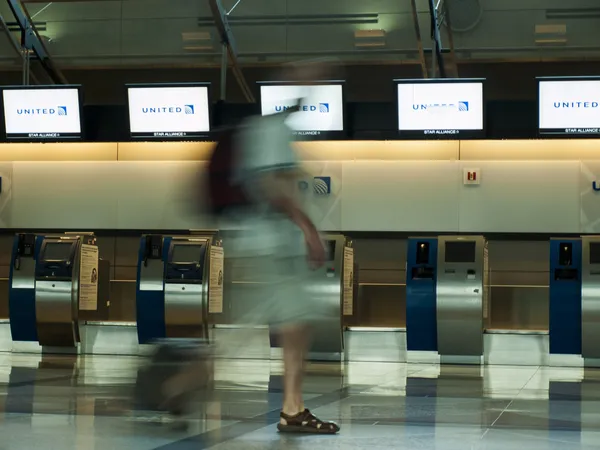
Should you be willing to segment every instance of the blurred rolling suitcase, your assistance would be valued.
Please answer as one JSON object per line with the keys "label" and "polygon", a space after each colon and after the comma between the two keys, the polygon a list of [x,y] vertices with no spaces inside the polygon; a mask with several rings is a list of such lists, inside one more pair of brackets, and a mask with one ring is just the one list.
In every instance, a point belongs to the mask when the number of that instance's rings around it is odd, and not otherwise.
{"label": "blurred rolling suitcase", "polygon": [[211,386],[213,378],[212,349],[206,341],[182,339],[166,339],[157,342],[147,364],[139,370],[134,395],[137,409],[152,411],[167,412],[177,416],[181,416],[190,410],[190,403],[195,394],[201,391],[207,391]]}

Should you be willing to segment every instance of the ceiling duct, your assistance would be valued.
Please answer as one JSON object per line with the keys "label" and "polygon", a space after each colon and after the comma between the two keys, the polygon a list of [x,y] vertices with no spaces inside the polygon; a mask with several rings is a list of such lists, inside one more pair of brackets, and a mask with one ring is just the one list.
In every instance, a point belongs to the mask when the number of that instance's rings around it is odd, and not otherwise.
{"label": "ceiling duct", "polygon": [[[289,26],[310,25],[328,25],[351,24],[375,24],[379,23],[379,14],[369,14],[341,14],[319,15],[295,15],[291,16],[283,15],[257,15],[235,16],[228,16],[228,20],[231,25],[258,26],[275,25]],[[198,26],[208,26],[212,25],[212,18],[208,17],[200,17],[198,20]]]}
{"label": "ceiling duct", "polygon": [[600,18],[600,8],[596,7],[597,8],[566,8],[546,9],[546,19],[587,19]]}
{"label": "ceiling duct", "polygon": [[[12,32],[16,32],[20,33],[21,29],[20,25],[16,22],[6,22],[6,24],[8,31]],[[47,31],[47,26],[46,22],[33,22],[34,27],[39,31]]]}

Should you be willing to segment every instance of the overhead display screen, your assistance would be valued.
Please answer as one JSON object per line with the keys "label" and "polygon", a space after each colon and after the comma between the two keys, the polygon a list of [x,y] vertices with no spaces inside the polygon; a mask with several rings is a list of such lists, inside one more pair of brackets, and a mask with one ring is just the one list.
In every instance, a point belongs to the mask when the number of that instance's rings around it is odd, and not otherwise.
{"label": "overhead display screen", "polygon": [[299,110],[290,114],[287,123],[295,134],[302,136],[318,136],[324,133],[339,133],[344,131],[344,112],[343,89],[342,83],[331,83],[325,84],[302,85],[286,84],[261,84],[261,110],[263,116],[284,112],[299,103]]}
{"label": "overhead display screen", "polygon": [[80,87],[75,86],[67,87],[51,87],[19,88],[7,87],[2,89],[4,120],[7,139],[32,140],[48,140],[77,139],[81,137],[81,129]]}
{"label": "overhead display screen", "polygon": [[539,78],[538,83],[538,95],[539,129],[540,134],[571,135],[600,135],[600,78],[592,79],[563,79]]}
{"label": "overhead display screen", "polygon": [[480,137],[484,131],[483,80],[464,80],[397,80],[398,129],[401,136],[419,137]]}
{"label": "overhead display screen", "polygon": [[210,130],[209,97],[207,84],[175,85],[170,86],[144,85],[128,86],[129,117],[131,138],[161,139],[166,138],[194,138],[206,136]]}

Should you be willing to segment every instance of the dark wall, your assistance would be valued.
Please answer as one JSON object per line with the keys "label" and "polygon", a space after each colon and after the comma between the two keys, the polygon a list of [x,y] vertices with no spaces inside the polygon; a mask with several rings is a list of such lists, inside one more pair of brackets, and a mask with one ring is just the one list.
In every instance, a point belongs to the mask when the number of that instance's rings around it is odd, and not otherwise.
{"label": "dark wall", "polygon": [[[488,100],[535,100],[535,76],[593,75],[600,73],[600,62],[566,62],[564,63],[497,63],[463,64],[459,66],[459,77],[482,77],[488,79],[486,96]],[[63,71],[70,83],[80,83],[85,86],[86,104],[125,104],[124,83],[146,82],[208,81],[212,83],[214,100],[218,100],[220,69],[151,69],[98,70],[69,70]],[[351,102],[393,102],[394,95],[392,79],[397,78],[421,78],[420,66],[414,65],[366,65],[346,67],[344,77],[347,81],[347,100]],[[257,81],[273,79],[274,68],[262,67],[260,68],[245,68],[243,71],[250,86],[258,95]],[[230,70],[228,77],[227,101],[237,103],[245,101]],[[14,74],[12,82],[19,82],[20,74]]]}

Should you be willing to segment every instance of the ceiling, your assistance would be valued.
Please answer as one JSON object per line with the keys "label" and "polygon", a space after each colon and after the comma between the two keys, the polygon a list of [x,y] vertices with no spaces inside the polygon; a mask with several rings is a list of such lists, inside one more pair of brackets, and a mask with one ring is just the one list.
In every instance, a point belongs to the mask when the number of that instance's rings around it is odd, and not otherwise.
{"label": "ceiling", "polygon": [[[49,52],[60,67],[112,67],[159,66],[180,67],[220,65],[221,47],[207,0],[130,0],[62,1],[46,2],[24,0],[24,4],[45,42]],[[410,0],[239,0],[221,0],[226,9],[231,11],[229,18],[236,41],[240,65],[272,64],[318,56],[333,56],[347,62],[381,64],[419,64],[418,43]],[[597,39],[600,26],[600,3],[595,0],[445,0],[450,14],[442,17],[444,25],[441,36],[445,48],[454,47],[458,60],[490,61],[600,59],[600,44]],[[429,0],[416,0],[417,16],[425,50],[431,49]],[[7,35],[0,36],[0,61],[4,66],[19,67],[20,61]],[[0,11],[6,22],[16,22],[5,0],[0,2]],[[448,28],[453,30],[449,41]]]}

